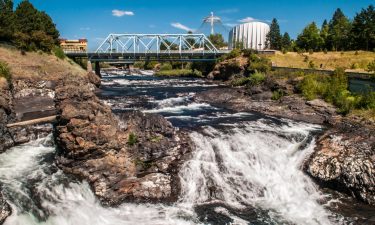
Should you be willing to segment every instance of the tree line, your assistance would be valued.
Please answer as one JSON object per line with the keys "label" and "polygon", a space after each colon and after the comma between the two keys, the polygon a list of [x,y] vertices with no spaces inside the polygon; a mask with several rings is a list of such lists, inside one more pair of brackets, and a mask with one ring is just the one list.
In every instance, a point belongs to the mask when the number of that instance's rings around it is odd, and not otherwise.
{"label": "tree line", "polygon": [[0,42],[12,43],[22,50],[27,51],[31,51],[40,50],[48,52],[52,50],[55,46],[59,44],[58,37],[59,39],[59,32],[56,28],[56,26],[50,16],[43,11],[39,11],[27,0],[25,0],[19,3],[14,11],[14,5],[12,0],[0,0]]}
{"label": "tree line", "polygon": [[338,8],[334,13],[330,21],[325,20],[320,28],[318,26],[315,22],[308,24],[298,36],[296,40],[292,40],[287,32],[281,35],[279,25],[277,20],[273,19],[270,27],[270,31],[267,37],[268,48],[285,51],[337,51],[358,50],[375,51],[375,13],[374,6],[370,5],[365,9],[363,9],[351,20]]}

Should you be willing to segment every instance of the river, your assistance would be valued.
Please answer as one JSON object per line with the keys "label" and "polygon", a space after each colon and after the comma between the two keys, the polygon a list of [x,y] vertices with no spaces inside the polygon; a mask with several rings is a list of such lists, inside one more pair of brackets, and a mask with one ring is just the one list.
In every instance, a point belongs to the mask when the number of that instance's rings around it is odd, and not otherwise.
{"label": "river", "polygon": [[166,117],[175,126],[189,132],[195,148],[191,157],[183,164],[179,174],[181,181],[181,193],[177,202],[172,204],[141,204],[125,203],[115,208],[105,207],[97,200],[87,183],[66,175],[53,164],[55,151],[52,135],[27,144],[15,147],[0,155],[0,179],[4,194],[13,208],[13,215],[6,220],[5,225],[110,225],[120,224],[171,225],[200,224],[225,225],[260,224],[368,224],[373,221],[374,209],[335,192],[321,189],[301,170],[302,163],[314,149],[316,136],[323,130],[321,126],[266,116],[258,113],[238,113],[193,100],[196,93],[214,88],[221,88],[216,84],[196,79],[162,79],[147,75],[133,75],[135,76],[104,77],[100,98],[112,107],[115,112],[137,109],[148,113],[158,113]]}

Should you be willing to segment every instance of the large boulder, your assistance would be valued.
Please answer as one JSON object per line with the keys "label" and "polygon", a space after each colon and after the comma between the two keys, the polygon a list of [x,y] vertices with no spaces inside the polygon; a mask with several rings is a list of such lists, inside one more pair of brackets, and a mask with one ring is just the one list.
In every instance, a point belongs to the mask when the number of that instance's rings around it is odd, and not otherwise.
{"label": "large boulder", "polygon": [[187,136],[177,130],[162,116],[137,112],[131,112],[114,115],[109,107],[101,102],[95,95],[87,79],[80,78],[67,78],[60,81],[56,89],[56,105],[59,117],[55,130],[56,143],[59,148],[58,164],[64,171],[78,176],[88,181],[96,194],[105,204],[113,205],[118,204],[125,200],[142,202],[147,201],[156,201],[175,200],[179,190],[177,171],[178,165],[182,156],[189,148]]}
{"label": "large boulder", "polygon": [[320,183],[334,189],[348,193],[361,200],[370,204],[375,205],[375,129],[350,122],[345,121],[328,130],[317,142],[317,148],[305,165],[306,171]]}

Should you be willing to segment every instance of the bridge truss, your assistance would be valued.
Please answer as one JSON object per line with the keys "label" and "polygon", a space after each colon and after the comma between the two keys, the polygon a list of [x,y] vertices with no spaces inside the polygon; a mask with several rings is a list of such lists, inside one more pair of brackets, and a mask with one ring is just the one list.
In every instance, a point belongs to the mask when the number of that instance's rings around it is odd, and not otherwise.
{"label": "bridge truss", "polygon": [[76,53],[72,52],[66,52],[66,55],[72,58],[87,58],[93,62],[132,63],[136,61],[213,61],[222,55],[228,53],[228,50],[218,50],[204,34],[110,34],[100,45],[95,52],[88,53],[84,52],[80,52]]}

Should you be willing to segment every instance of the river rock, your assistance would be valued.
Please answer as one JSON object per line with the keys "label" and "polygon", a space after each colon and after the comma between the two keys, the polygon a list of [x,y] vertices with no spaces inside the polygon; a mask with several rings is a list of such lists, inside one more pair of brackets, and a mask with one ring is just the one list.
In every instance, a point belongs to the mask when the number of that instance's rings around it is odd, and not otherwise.
{"label": "river rock", "polygon": [[173,127],[166,119],[159,115],[147,114],[140,112],[130,112],[114,115],[109,107],[101,102],[95,95],[88,80],[83,78],[68,77],[61,80],[56,89],[56,106],[59,117],[55,129],[55,136],[59,152],[57,159],[57,163],[65,172],[76,175],[88,181],[95,193],[105,204],[114,205],[118,204],[125,200],[138,202],[175,200],[179,190],[177,173],[180,160],[185,153],[189,151],[190,147],[187,136]]}
{"label": "river rock", "polygon": [[368,127],[345,120],[333,128],[329,129],[318,141],[316,150],[311,157],[306,163],[305,168],[307,172],[320,183],[327,186],[350,194],[353,196],[370,204],[375,205],[375,131],[374,127]]}
{"label": "river rock", "polygon": [[3,197],[2,193],[1,192],[1,187],[0,189],[0,224],[3,224],[8,216],[10,216],[12,212],[10,205],[7,203]]}
{"label": "river rock", "polygon": [[0,90],[0,153],[4,152],[5,150],[14,145],[14,142],[10,133],[6,126],[10,120],[11,121],[13,119],[14,115],[12,112],[11,103],[11,92],[7,89],[3,90]]}

